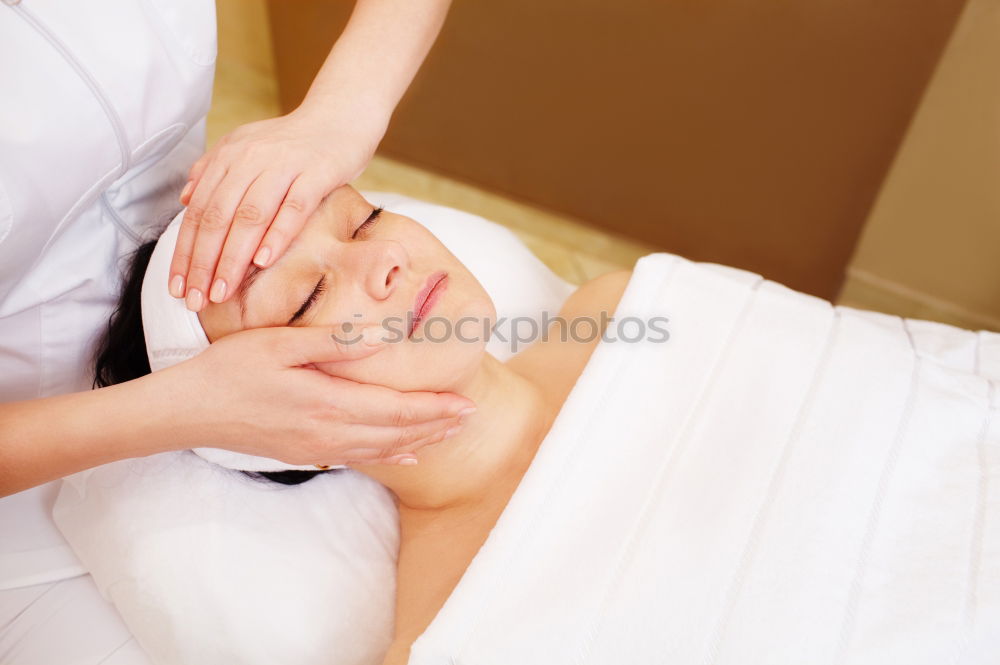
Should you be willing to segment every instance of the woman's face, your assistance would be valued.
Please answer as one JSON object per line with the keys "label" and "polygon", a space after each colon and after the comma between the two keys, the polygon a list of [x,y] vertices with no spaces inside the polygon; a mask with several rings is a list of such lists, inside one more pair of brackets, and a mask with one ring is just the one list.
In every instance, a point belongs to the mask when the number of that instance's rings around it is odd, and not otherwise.
{"label": "woman's face", "polygon": [[224,304],[210,304],[198,315],[210,342],[243,329],[278,326],[311,326],[349,324],[340,335],[346,342],[363,344],[357,331],[364,325],[379,324],[386,330],[387,347],[367,359],[324,364],[318,363],[316,367],[335,375],[361,382],[378,384],[401,390],[451,391],[465,383],[479,366],[489,330],[496,316],[491,299],[476,279],[425,227],[406,217],[377,209],[347,185],[329,195],[282,257],[266,270],[251,269],[236,295]]}

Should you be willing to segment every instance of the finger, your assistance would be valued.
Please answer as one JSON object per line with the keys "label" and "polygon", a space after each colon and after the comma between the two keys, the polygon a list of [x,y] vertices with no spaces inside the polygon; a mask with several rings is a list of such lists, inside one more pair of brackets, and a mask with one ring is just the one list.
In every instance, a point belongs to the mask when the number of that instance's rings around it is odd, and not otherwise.
{"label": "finger", "polygon": [[196,188],[209,164],[213,161],[218,147],[217,146],[206,153],[193,164],[189,171],[187,182],[181,192],[180,197],[181,204],[186,206],[190,204],[191,196]]}
{"label": "finger", "polygon": [[426,450],[452,437],[460,431],[462,427],[458,426],[416,442],[400,449],[406,451],[396,455],[377,457],[370,459],[363,456],[356,464],[413,465],[418,463],[417,453]]}
{"label": "finger", "polygon": [[412,454],[401,454],[386,459],[368,460],[349,460],[340,463],[349,466],[372,465],[378,464],[389,465],[416,465],[418,461],[416,456]]}
{"label": "finger", "polygon": [[378,385],[349,382],[348,389],[338,391],[335,405],[347,423],[388,427],[403,427],[450,417],[468,416],[475,412],[475,405],[471,400],[453,393],[415,392],[400,392]]}
{"label": "finger", "polygon": [[252,183],[237,208],[216,269],[210,292],[210,301],[218,303],[226,301],[246,274],[248,266],[292,181],[292,176],[265,172]]}
{"label": "finger", "polygon": [[[386,343],[380,339],[386,332],[378,326],[370,326],[364,329],[348,324],[341,326],[277,327],[256,329],[243,333],[270,337],[263,346],[274,351],[278,362],[285,367],[301,367],[319,363],[329,363],[360,359],[374,354],[385,348]],[[331,380],[352,383],[338,377],[330,376]]]}
{"label": "finger", "polygon": [[222,146],[226,144],[226,138],[222,138],[210,149],[205,152],[189,169],[188,180],[200,180],[207,167],[215,158]]}
{"label": "finger", "polygon": [[185,206],[189,203],[191,194],[196,183],[196,182],[192,180],[188,180],[182,189],[179,196],[179,200],[181,204]]}
{"label": "finger", "polygon": [[[409,454],[405,454],[392,457],[382,461],[383,464],[392,465],[415,465],[418,463],[418,459],[415,455]],[[360,462],[363,464],[366,462]]]}
{"label": "finger", "polygon": [[389,463],[389,460],[412,455],[425,446],[441,442],[458,434],[463,427],[455,418],[435,421],[407,428],[366,427],[358,426],[347,435],[356,447],[343,451],[342,455],[346,458],[362,463]]}
{"label": "finger", "polygon": [[346,440],[351,442],[352,447],[342,453],[347,457],[354,459],[386,459],[393,456],[411,453],[422,445],[442,440],[458,433],[462,426],[458,418],[445,418],[404,427],[386,427],[359,425],[347,425],[338,434],[338,440]]}
{"label": "finger", "polygon": [[197,221],[198,228],[187,277],[187,308],[196,312],[200,311],[206,303],[218,261],[230,229],[237,206],[243,198],[255,176],[250,176],[246,170],[236,171],[230,170],[214,190],[210,198],[202,205],[196,191],[190,209],[198,210]]}
{"label": "finger", "polygon": [[[189,206],[184,214],[171,262],[169,283],[168,288],[173,296],[179,298],[184,297],[187,291],[187,277],[190,266],[200,221],[200,208]],[[199,182],[193,201],[207,200],[226,172],[220,168],[209,168]]]}
{"label": "finger", "polygon": [[323,198],[332,188],[321,186],[320,181],[301,174],[293,182],[279,208],[278,213],[268,230],[253,261],[257,266],[264,268],[274,263],[283,253],[302,228],[308,218],[316,209]]}

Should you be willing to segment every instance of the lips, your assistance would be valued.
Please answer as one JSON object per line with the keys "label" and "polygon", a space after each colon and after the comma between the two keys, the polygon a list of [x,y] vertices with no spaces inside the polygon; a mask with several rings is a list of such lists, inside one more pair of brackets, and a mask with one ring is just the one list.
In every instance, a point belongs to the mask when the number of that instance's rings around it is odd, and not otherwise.
{"label": "lips", "polygon": [[429,276],[427,281],[424,286],[418,292],[415,299],[413,309],[413,321],[408,336],[412,336],[414,331],[422,320],[424,320],[447,287],[447,272],[443,271],[438,271]]}

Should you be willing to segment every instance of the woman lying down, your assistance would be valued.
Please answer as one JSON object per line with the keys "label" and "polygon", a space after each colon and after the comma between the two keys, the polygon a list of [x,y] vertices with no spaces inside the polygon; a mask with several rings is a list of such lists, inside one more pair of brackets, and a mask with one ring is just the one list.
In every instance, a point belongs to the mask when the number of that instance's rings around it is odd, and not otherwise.
{"label": "woman lying down", "polygon": [[[319,368],[343,378],[405,390],[454,391],[478,404],[442,441],[421,449],[417,466],[355,466],[391,490],[398,501],[400,531],[394,632],[385,663],[468,663],[769,662],[939,662],[960,652],[976,663],[1000,617],[1000,429],[993,371],[1000,365],[997,337],[838,308],[740,271],[691,263],[665,253],[646,256],[632,272],[614,272],[580,286],[537,342],[504,363],[485,352],[486,334],[497,313],[481,284],[428,230],[413,220],[375,207],[348,186],[331,194],[279,263],[248,276],[237,298],[202,310],[198,323],[211,343],[239,330],[268,326],[339,326],[346,342],[360,343],[359,324],[381,324],[389,346],[372,357]],[[109,383],[149,371],[118,340],[136,336],[134,317],[119,314],[105,343],[98,372]],[[139,250],[120,311],[133,311],[152,246]],[[269,476],[285,484],[308,480],[317,472],[293,471]]]}

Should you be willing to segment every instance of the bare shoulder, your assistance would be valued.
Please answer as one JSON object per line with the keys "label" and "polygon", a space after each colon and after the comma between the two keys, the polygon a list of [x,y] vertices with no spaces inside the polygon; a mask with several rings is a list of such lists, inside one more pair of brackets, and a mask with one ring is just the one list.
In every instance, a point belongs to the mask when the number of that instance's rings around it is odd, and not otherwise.
{"label": "bare shoulder", "polygon": [[582,285],[567,299],[556,318],[550,324],[541,339],[515,357],[507,361],[509,366],[537,382],[557,404],[561,404],[572,388],[602,336],[632,275],[632,271],[624,270],[605,274]]}
{"label": "bare shoulder", "polygon": [[632,270],[620,270],[607,273],[589,281],[580,286],[565,302],[560,312],[562,317],[570,317],[591,315],[601,311],[613,312],[621,298],[632,275]]}

